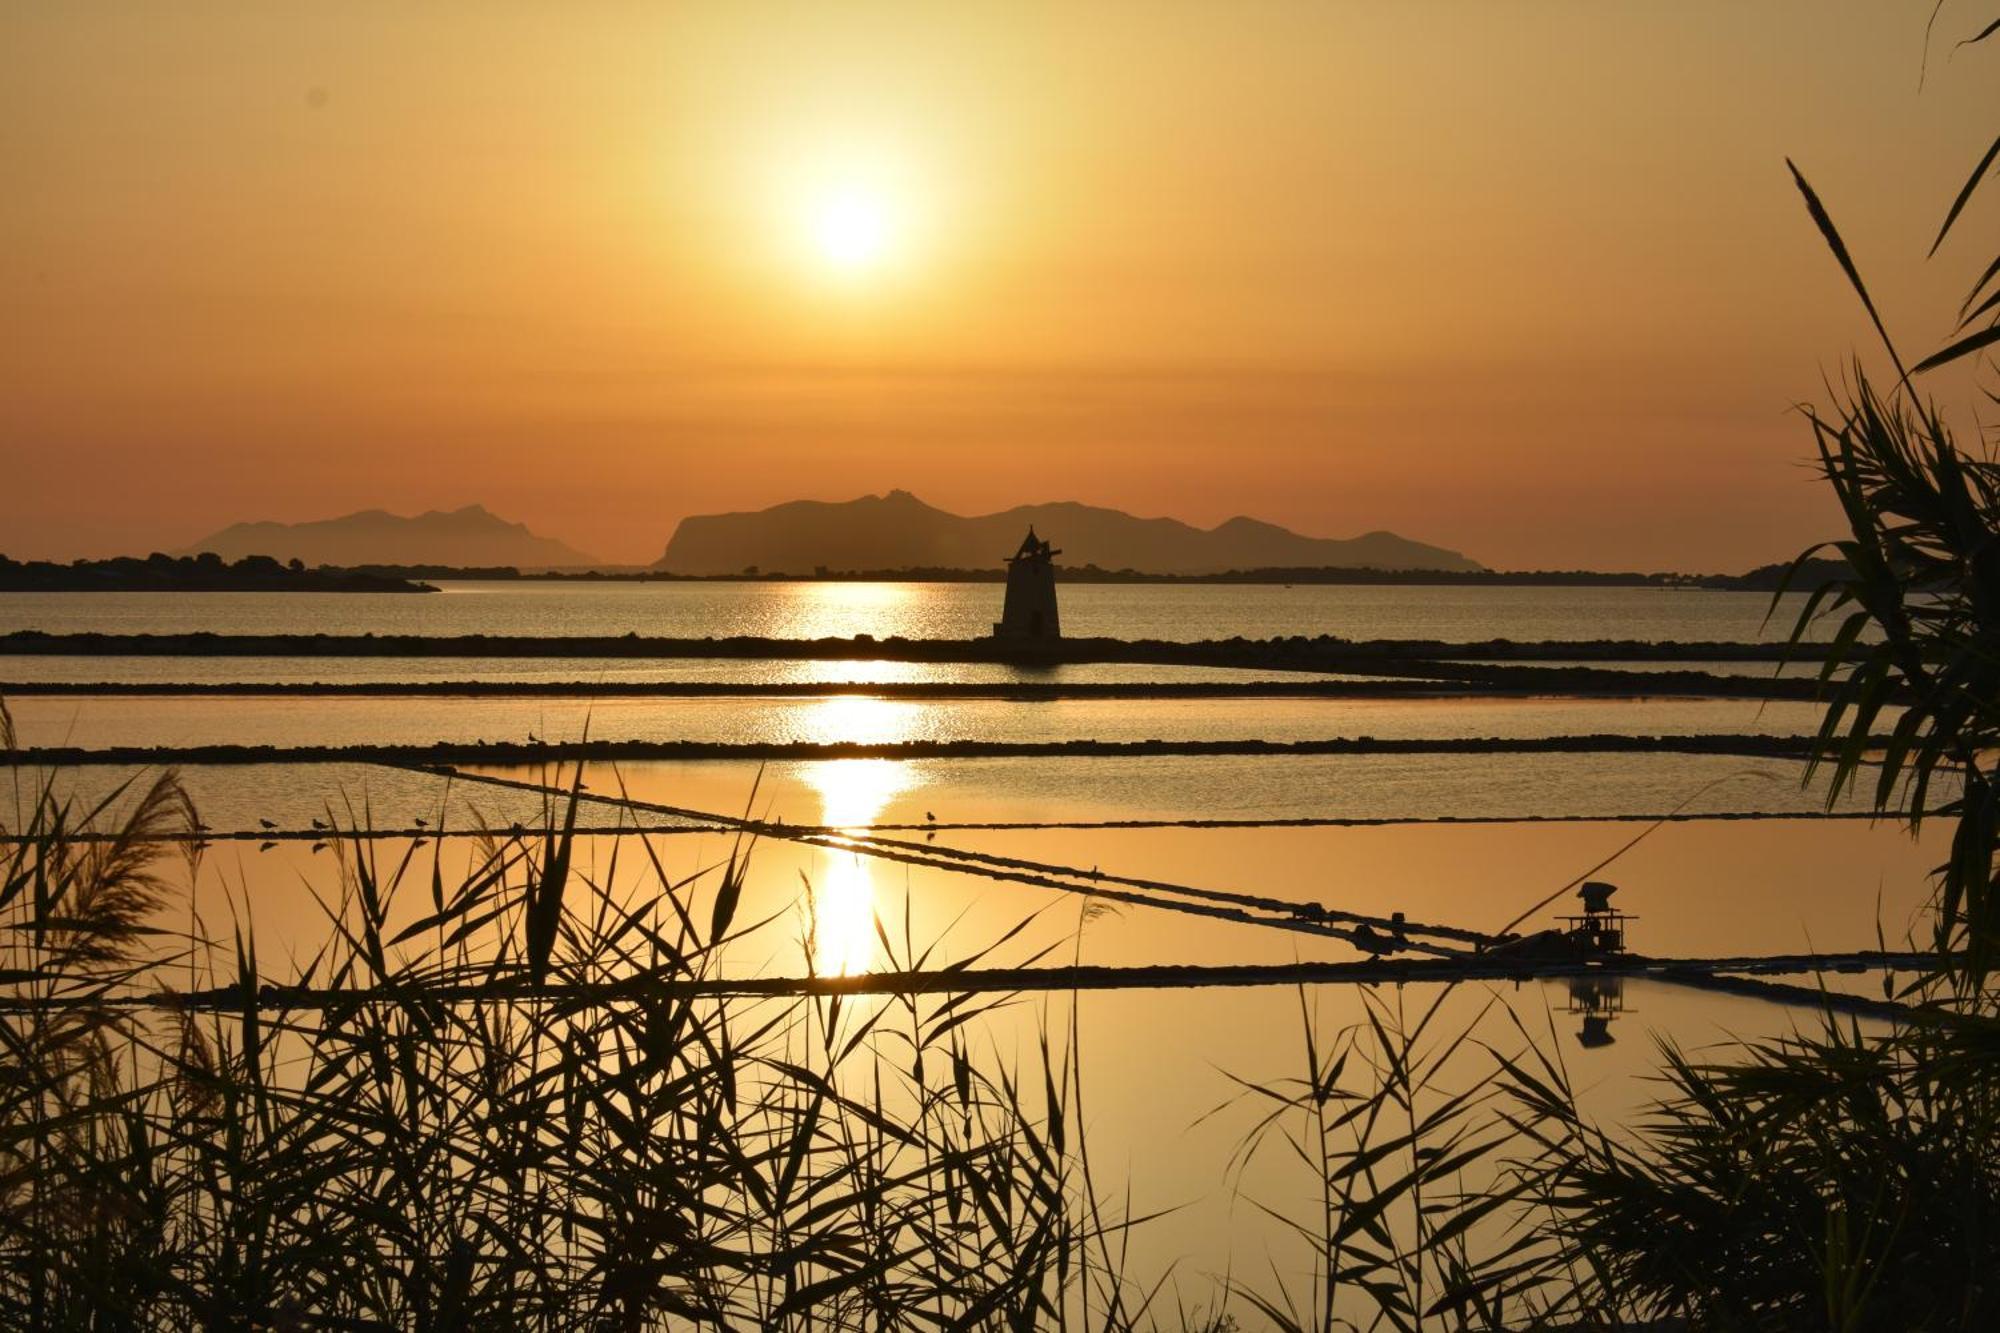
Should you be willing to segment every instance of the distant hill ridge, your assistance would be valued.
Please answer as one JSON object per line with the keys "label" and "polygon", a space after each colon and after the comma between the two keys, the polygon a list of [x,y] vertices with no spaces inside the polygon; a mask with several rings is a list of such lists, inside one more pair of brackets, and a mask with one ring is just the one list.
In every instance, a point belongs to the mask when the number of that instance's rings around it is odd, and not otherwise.
{"label": "distant hill ridge", "polygon": [[1140,518],[1118,510],[1070,502],[1024,505],[988,515],[962,516],[932,507],[905,490],[843,502],[794,501],[758,511],[694,516],[682,519],[654,569],[682,575],[738,574],[753,567],[764,573],[808,574],[817,570],[978,569],[999,565],[1017,546],[1030,524],[1061,550],[1060,563],[1166,574],[1210,574],[1257,568],[1327,568],[1476,571],[1485,567],[1458,552],[1379,531],[1348,539],[1307,537],[1270,523],[1239,516],[1207,530],[1170,518]]}
{"label": "distant hill ridge", "polygon": [[256,522],[235,524],[194,543],[178,554],[214,553],[229,561],[260,554],[282,561],[297,559],[310,566],[511,566],[528,569],[594,566],[599,560],[556,539],[536,535],[524,524],[508,522],[476,503],[453,511],[431,511],[405,518],[376,508],[325,520],[298,523]]}

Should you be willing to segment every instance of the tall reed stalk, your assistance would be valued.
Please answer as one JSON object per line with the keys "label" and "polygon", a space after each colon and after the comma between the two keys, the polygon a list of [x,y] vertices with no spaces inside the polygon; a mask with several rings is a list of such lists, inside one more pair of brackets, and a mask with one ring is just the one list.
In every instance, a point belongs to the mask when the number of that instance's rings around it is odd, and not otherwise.
{"label": "tall reed stalk", "polygon": [[[1131,1328],[1143,1321],[1097,1277],[1085,1291],[1083,1254],[1102,1239],[1079,1182],[1071,1053],[1046,1038],[1028,1070],[973,1048],[990,1001],[955,995],[744,1003],[692,996],[674,983],[713,977],[726,946],[769,923],[737,920],[753,848],[739,844],[720,864],[674,875],[649,837],[614,837],[601,875],[580,863],[575,778],[536,830],[482,833],[468,873],[451,878],[410,844],[338,836],[339,886],[323,899],[327,941],[281,977],[260,956],[251,930],[216,941],[154,933],[175,895],[191,893],[199,821],[171,772],[85,805],[59,797],[56,778],[16,771],[18,799],[0,897],[0,1248],[0,1323],[36,1328]],[[221,985],[227,1006],[146,1009],[123,1001],[186,989]],[[576,999],[580,986],[625,982],[613,998]],[[906,927],[891,954],[922,963]],[[297,986],[339,997],[320,1006]]]}

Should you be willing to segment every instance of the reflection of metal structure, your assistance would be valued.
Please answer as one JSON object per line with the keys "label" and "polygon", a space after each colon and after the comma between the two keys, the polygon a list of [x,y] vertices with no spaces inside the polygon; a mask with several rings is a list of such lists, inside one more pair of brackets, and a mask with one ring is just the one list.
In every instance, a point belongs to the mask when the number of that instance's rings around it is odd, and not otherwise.
{"label": "reflection of metal structure", "polygon": [[[1610,900],[1618,888],[1608,882],[1588,881],[1577,892],[1583,908],[1581,914],[1561,917],[1564,926],[1561,937],[1580,960],[1609,959],[1625,954],[1627,924],[1637,918],[1611,908]],[[1569,1012],[1581,1016],[1582,1024],[1577,1036],[1580,1046],[1599,1049],[1616,1041],[1608,1029],[1612,1018],[1624,1012],[1624,975],[1610,972],[1588,972],[1568,979]]]}
{"label": "reflection of metal structure", "polygon": [[1610,908],[1609,900],[1617,891],[1616,885],[1592,880],[1583,884],[1578,894],[1583,904],[1583,914],[1562,917],[1567,934],[1585,955],[1605,955],[1622,954],[1625,950],[1625,925],[1638,918]]}
{"label": "reflection of metal structure", "polygon": [[994,625],[993,633],[996,638],[1034,640],[1054,640],[1061,636],[1055,588],[1053,557],[1060,553],[1048,541],[1039,539],[1031,526],[1019,549],[1008,561],[1008,575],[1002,619]]}
{"label": "reflection of metal structure", "polygon": [[1610,1019],[1625,1012],[1623,975],[1612,973],[1591,973],[1568,978],[1569,1002],[1567,1012],[1581,1016],[1582,1025],[1578,1035],[1579,1044],[1586,1048],[1598,1048],[1612,1044],[1615,1039],[1609,1032]]}

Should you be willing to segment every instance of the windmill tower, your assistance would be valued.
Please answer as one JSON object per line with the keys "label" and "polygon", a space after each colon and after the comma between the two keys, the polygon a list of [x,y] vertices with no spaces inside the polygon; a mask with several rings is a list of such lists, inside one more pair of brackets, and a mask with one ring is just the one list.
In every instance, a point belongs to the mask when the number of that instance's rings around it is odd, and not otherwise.
{"label": "windmill tower", "polygon": [[1008,574],[1002,619],[994,625],[993,634],[996,638],[1030,641],[1051,641],[1061,637],[1052,558],[1061,553],[1048,542],[1038,538],[1031,526],[1017,552],[1007,560]]}

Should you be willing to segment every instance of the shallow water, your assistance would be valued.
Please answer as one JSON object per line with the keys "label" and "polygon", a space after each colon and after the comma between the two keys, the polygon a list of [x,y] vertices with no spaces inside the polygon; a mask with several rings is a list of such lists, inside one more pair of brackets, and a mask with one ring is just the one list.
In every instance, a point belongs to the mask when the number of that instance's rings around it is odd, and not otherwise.
{"label": "shallow water", "polygon": [[[880,808],[846,823],[911,827],[988,822],[1087,825],[1100,822],[1337,820],[1354,821],[1520,820],[1718,814],[1816,815],[1824,808],[1821,791],[1802,785],[1803,766],[1793,761],[1724,756],[1591,754],[1441,755],[1178,756],[921,760],[855,759],[754,764],[741,761],[647,762],[590,766],[590,792],[610,798],[627,789],[635,798],[704,811],[744,814],[755,790],[755,813],[803,825],[820,822],[824,787],[839,785],[880,793]],[[530,793],[381,764],[184,765],[179,770],[205,820],[219,833],[258,832],[264,819],[297,832],[332,811],[351,826],[409,830],[419,817],[457,829],[541,819],[546,803]],[[151,770],[125,765],[92,765],[62,773],[64,787],[92,799]],[[675,827],[685,820],[586,802],[581,821],[587,826]],[[552,781],[552,768],[467,769],[530,783]]]}
{"label": "shallow water", "polygon": [[23,746],[339,745],[545,740],[735,743],[890,743],[971,740],[1013,743],[1260,740],[1281,742],[1338,738],[1522,738],[1567,735],[1812,734],[1818,708],[1806,703],[1672,698],[1629,700],[1515,698],[1371,699],[1252,698],[1192,699],[920,700],[854,694],[813,698],[548,698],[200,696],[26,696],[10,704]]}
{"label": "shallow water", "polygon": [[[1280,1228],[1249,1201],[1285,1210],[1313,1199],[1312,1179],[1281,1153],[1260,1154],[1238,1171],[1229,1162],[1260,1113],[1231,1078],[1266,1081],[1298,1075],[1304,1055],[1304,1009],[1325,1036],[1360,1021],[1368,998],[1415,1016],[1438,1001],[1440,1035],[1471,1025],[1502,1049],[1518,1049],[1528,1034],[1566,1066],[1587,1111],[1611,1126],[1628,1122],[1649,1095],[1656,1032],[1694,1049],[1788,1032],[1798,1015],[1777,1005],[1635,980],[1620,988],[1606,1044],[1582,1044],[1583,1020],[1566,983],[1416,985],[1366,992],[1352,986],[1029,994],[1012,1000],[975,1025],[972,1050],[984,1066],[1032,1068],[1043,1032],[1065,1047],[1072,1003],[1089,1090],[1087,1130],[1100,1185],[1136,1213],[1172,1210],[1133,1235],[1131,1271],[1148,1282],[1175,1263],[1182,1292],[1200,1302],[1224,1270],[1287,1279],[1295,1258]],[[1892,940],[1911,920],[1939,846],[1859,821],[1708,822],[1659,826],[1518,824],[1238,830],[943,830],[940,845],[1379,913],[1493,929],[1587,872],[1618,882],[1638,947],[1661,954],[1872,947],[1878,918]],[[1123,906],[1084,925],[1078,896],[769,839],[757,843],[740,919],[770,923],[732,947],[725,969],[735,975],[797,975],[807,951],[800,885],[814,906],[813,957],[821,968],[876,968],[890,961],[880,937],[934,947],[932,966],[978,957],[991,966],[1076,959],[1089,963],[1271,963],[1352,956],[1346,945],[1309,936]],[[764,773],[757,804],[796,820],[862,826],[934,807],[939,816],[974,823],[1049,812],[1111,819],[1132,809],[1122,798],[1040,788],[1026,771],[1005,784],[970,780],[964,766],[845,761]],[[287,955],[302,956],[325,929],[318,902],[339,897],[334,853],[288,842],[266,853],[233,843],[212,848],[202,869],[201,917],[212,931],[232,919],[231,901],[252,904],[261,954],[280,975]],[[743,809],[756,771],[743,765],[651,765],[624,774],[637,795],[712,808]],[[474,853],[470,843],[381,844],[378,864],[394,868],[408,849],[399,923],[427,910],[431,857],[454,884]],[[378,769],[196,770],[193,783],[204,802],[224,783],[311,788],[318,779],[366,782],[379,810],[386,802]],[[729,855],[734,838],[705,832],[657,840],[668,874],[695,875]],[[578,845],[577,875],[627,883],[642,862],[634,850],[594,836]],[[535,797],[458,783],[454,799],[518,810]],[[1151,801],[1171,807],[1191,773],[1162,774]],[[690,890],[689,910],[705,921],[713,874]],[[442,800],[442,781],[419,777],[409,799]],[[1541,925],[1569,906],[1565,899],[1529,917]],[[612,778],[597,766],[590,786],[605,791]],[[1459,1078],[1483,1076],[1469,1061]]]}
{"label": "shallow water", "polygon": [[[1893,826],[1852,819],[1553,822],[1567,816],[1810,815],[1824,804],[1794,761],[1669,754],[1492,754],[642,763],[588,766],[588,794],[865,832],[883,825],[916,844],[1478,929],[1552,925],[1583,875],[1615,881],[1641,952],[1686,955],[1859,950],[1913,930],[1945,829],[1915,841]],[[1364,1003],[1443,1008],[1439,1032],[1472,1024],[1504,1050],[1527,1039],[1566,1064],[1587,1110],[1616,1127],[1650,1096],[1657,1035],[1690,1047],[1782,1034],[1810,1016],[1767,1002],[1635,980],[1623,986],[1603,1044],[1586,1045],[1569,984],[1163,990],[1028,994],[983,1017],[969,1035],[986,1066],[1033,1065],[1043,1032],[1066,1033],[1073,1002],[1089,1084],[1088,1132],[1099,1181],[1137,1213],[1169,1210],[1133,1235],[1132,1273],[1148,1283],[1170,1267],[1181,1300],[1214,1310],[1217,1274],[1294,1274],[1301,1259],[1261,1207],[1306,1208],[1313,1182],[1277,1152],[1228,1166],[1254,1116],[1230,1076],[1263,1081],[1300,1073],[1305,1010],[1328,1032],[1362,1021]],[[831,699],[23,697],[11,704],[29,744],[322,744],[576,736],[722,740],[1212,739],[1811,731],[1812,705],[1681,699],[928,701],[873,698],[864,690]],[[907,933],[934,966],[982,955],[988,963],[1271,963],[1356,956],[1340,940],[1125,903],[1087,922],[1080,895],[772,837],[757,841],[739,920],[768,923],[731,947],[724,965],[733,976],[883,968]],[[430,598],[0,596],[0,628],[349,632],[951,635],[982,633],[1000,593],[995,585],[529,585],[462,586]],[[521,765],[445,777],[379,765],[190,765],[181,771],[202,817],[221,837],[207,850],[188,905],[212,937],[247,918],[274,978],[321,943],[351,842],[309,837],[264,845],[262,822],[309,831],[313,821],[385,829],[541,826],[555,805],[549,793],[475,781],[552,784],[555,772]],[[1187,638],[1328,632],[1358,637],[1754,639],[1769,602],[1764,596],[1621,589],[1485,589],[1085,587],[1063,590],[1072,632]],[[0,679],[257,682],[402,680],[842,682],[1021,679],[1009,667],[872,663],[2,657]],[[687,905],[705,921],[715,875],[738,841],[681,815],[587,801],[584,829],[645,825],[669,875],[694,877]],[[398,923],[428,912],[431,869],[455,884],[478,851],[474,838],[372,840],[382,868],[403,873]],[[635,839],[588,833],[578,843],[576,874],[648,891]],[[1059,681],[1258,678],[1261,673],[1074,666],[1025,678]],[[153,771],[96,765],[61,774],[62,787],[88,800]],[[1130,821],[1421,821],[1303,827],[1100,827]],[[19,823],[20,806],[0,799],[0,822]]]}
{"label": "shallow water", "polygon": [[258,685],[447,682],[475,681],[514,684],[576,684],[590,689],[626,683],[681,682],[765,685],[947,683],[1008,685],[1196,681],[1230,682],[1343,678],[1336,673],[1286,674],[1257,669],[1092,663],[1026,667],[995,663],[930,663],[871,660],[787,660],[423,657],[313,657],[0,655],[0,680],[11,682],[220,684]]}
{"label": "shallow water", "polygon": [[[124,633],[519,635],[846,637],[975,638],[989,634],[1004,594],[999,584],[847,583],[680,583],[446,582],[437,594],[129,593],[0,593],[0,634],[18,630]],[[1454,642],[1611,639],[1745,642],[1782,638],[1791,626],[1791,607],[1771,618],[1768,594],[1645,588],[1444,587],[1070,584],[1060,587],[1062,623],[1067,635],[1170,640],[1327,634],[1352,639],[1431,639]]]}
{"label": "shallow water", "polygon": [[1523,663],[1469,657],[1463,660],[1472,665],[1507,667],[1531,666],[1538,669],[1584,668],[1595,671],[1611,670],[1647,674],[1674,672],[1695,672],[1712,675],[1770,679],[1816,679],[1823,669],[1823,663],[1815,661],[1743,661],[1711,660],[1627,661],[1545,660]]}

